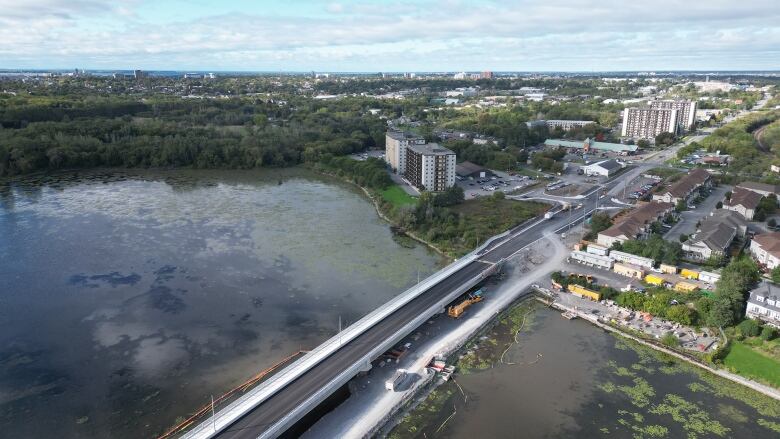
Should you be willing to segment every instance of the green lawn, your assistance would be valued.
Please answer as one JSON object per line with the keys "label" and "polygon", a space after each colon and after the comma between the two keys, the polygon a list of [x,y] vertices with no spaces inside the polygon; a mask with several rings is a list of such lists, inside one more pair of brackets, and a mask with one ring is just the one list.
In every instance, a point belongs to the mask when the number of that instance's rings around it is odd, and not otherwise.
{"label": "green lawn", "polygon": [[408,194],[400,187],[396,185],[394,185],[384,190],[380,193],[384,199],[392,204],[397,207],[416,203],[416,199]]}
{"label": "green lawn", "polygon": [[757,352],[741,342],[733,342],[731,347],[729,353],[724,360],[724,364],[739,374],[749,378],[755,378],[768,383],[776,387],[780,387],[780,362]]}
{"label": "green lawn", "polygon": [[647,170],[647,174],[655,175],[659,176],[664,179],[674,176],[682,174],[682,171],[675,169],[660,167]]}

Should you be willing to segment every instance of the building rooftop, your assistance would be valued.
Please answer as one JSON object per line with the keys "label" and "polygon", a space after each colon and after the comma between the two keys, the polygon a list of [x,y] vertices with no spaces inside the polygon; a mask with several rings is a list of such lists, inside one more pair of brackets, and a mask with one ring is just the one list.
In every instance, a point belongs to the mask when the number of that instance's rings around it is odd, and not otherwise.
{"label": "building rooftop", "polygon": [[630,212],[618,223],[599,233],[609,236],[614,237],[623,235],[631,239],[635,238],[643,229],[646,225],[656,220],[662,215],[672,210],[675,206],[671,203],[659,202],[650,202],[644,204]]}
{"label": "building rooftop", "polygon": [[711,249],[715,249],[723,251],[729,246],[734,238],[739,232],[741,228],[746,227],[746,222],[742,216],[736,212],[723,209],[718,209],[702,220],[700,228],[696,233],[693,242],[702,242]]}
{"label": "building rooftop", "polygon": [[441,146],[437,143],[428,143],[424,144],[412,144],[408,146],[408,149],[415,151],[419,154],[430,155],[454,155],[454,152],[446,148]]}
{"label": "building rooftop", "polygon": [[763,197],[761,194],[738,186],[733,190],[731,198],[724,203],[728,206],[735,206],[740,205],[749,209],[755,209]]}
{"label": "building rooftop", "polygon": [[600,162],[594,163],[587,166],[598,166],[611,172],[622,168],[622,164],[613,159],[608,159],[610,160],[605,160]]}
{"label": "building rooftop", "polygon": [[755,235],[752,239],[755,242],[765,251],[771,254],[776,257],[780,258],[780,232],[772,232],[768,233],[764,233]]}
{"label": "building rooftop", "polygon": [[468,161],[464,161],[456,166],[456,174],[462,176],[466,176],[485,171],[488,170],[482,166],[476,164]]}
{"label": "building rooftop", "polygon": [[780,192],[780,186],[776,185],[762,183],[756,182],[743,182],[738,185],[737,188],[741,188],[749,190],[755,190],[779,194]]}
{"label": "building rooftop", "polygon": [[549,146],[584,149],[586,143],[589,143],[589,149],[602,150],[600,151],[623,152],[634,152],[638,149],[637,145],[632,145],[612,143],[593,141],[589,139],[585,141],[573,141],[558,139],[547,139],[544,143]]}
{"label": "building rooftop", "polygon": [[684,198],[689,194],[697,187],[703,184],[710,176],[709,172],[701,168],[696,168],[684,176],[678,181],[670,186],[664,193],[668,192],[673,196],[677,198]]}
{"label": "building rooftop", "polygon": [[780,312],[780,286],[779,286],[767,281],[763,281],[754,289],[750,291],[748,302],[769,309]]}

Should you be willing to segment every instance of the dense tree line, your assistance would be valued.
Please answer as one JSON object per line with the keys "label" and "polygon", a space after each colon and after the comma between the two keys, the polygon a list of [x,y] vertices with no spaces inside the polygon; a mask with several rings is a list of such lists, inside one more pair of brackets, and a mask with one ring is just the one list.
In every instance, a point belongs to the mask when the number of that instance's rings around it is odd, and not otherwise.
{"label": "dense tree line", "polygon": [[61,169],[102,166],[141,167],[168,167],[191,166],[201,168],[249,168],[263,166],[287,166],[309,161],[317,161],[324,155],[342,155],[373,147],[383,147],[385,126],[382,120],[364,113],[363,104],[348,100],[328,103],[300,100],[294,110],[269,101],[229,100],[192,101],[188,100],[136,102],[119,99],[105,99],[94,105],[82,102],[55,99],[46,103],[36,100],[32,103],[21,103],[3,108],[0,117],[4,128],[0,129],[0,176]]}

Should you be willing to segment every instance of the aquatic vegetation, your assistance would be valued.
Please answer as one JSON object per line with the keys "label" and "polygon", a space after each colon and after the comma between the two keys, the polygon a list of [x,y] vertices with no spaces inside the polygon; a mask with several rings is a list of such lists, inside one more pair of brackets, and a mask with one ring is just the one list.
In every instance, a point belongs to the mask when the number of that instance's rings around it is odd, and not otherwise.
{"label": "aquatic vegetation", "polygon": [[780,433],[780,423],[770,421],[763,419],[758,419],[757,423],[762,426],[767,428],[775,432]]}
{"label": "aquatic vegetation", "polygon": [[[598,387],[603,391],[607,393],[612,393],[616,391],[617,387],[614,383],[610,382],[606,382],[606,383],[599,384]],[[600,409],[604,405],[600,404],[599,404]]]}
{"label": "aquatic vegetation", "polygon": [[723,437],[731,430],[723,425],[718,421],[710,418],[707,412],[695,403],[687,401],[678,395],[668,394],[664,398],[663,402],[654,406],[650,409],[650,413],[661,415],[670,415],[672,419],[681,424],[682,428],[688,433],[688,439],[696,439],[701,435],[712,434]]}
{"label": "aquatic vegetation", "polygon": [[734,422],[740,423],[744,423],[748,422],[749,418],[746,414],[737,408],[732,405],[718,404],[718,409],[721,416],[726,418]]}
{"label": "aquatic vegetation", "polygon": [[641,377],[637,377],[633,378],[634,386],[625,385],[617,386],[619,390],[629,397],[632,404],[637,407],[645,407],[650,404],[650,399],[655,395],[655,391],[648,381]]}
{"label": "aquatic vegetation", "polygon": [[706,392],[710,390],[707,386],[699,382],[692,382],[687,385],[688,389],[695,393],[698,392]]}

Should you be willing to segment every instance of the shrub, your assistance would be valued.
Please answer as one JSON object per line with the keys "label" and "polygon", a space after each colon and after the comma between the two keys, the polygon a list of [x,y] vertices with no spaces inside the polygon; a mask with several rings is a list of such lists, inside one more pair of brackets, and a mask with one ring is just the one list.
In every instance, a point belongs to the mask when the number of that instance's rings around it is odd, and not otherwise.
{"label": "shrub", "polygon": [[670,333],[666,333],[661,339],[661,342],[665,345],[671,347],[675,347],[679,346],[680,342],[678,338],[673,333],[669,332]]}
{"label": "shrub", "polygon": [[769,326],[765,326],[761,332],[761,338],[766,341],[772,340],[777,337],[777,330],[774,328]]}
{"label": "shrub", "polygon": [[746,319],[737,326],[741,334],[747,337],[753,337],[758,336],[761,332],[761,327],[758,322],[752,319]]}

